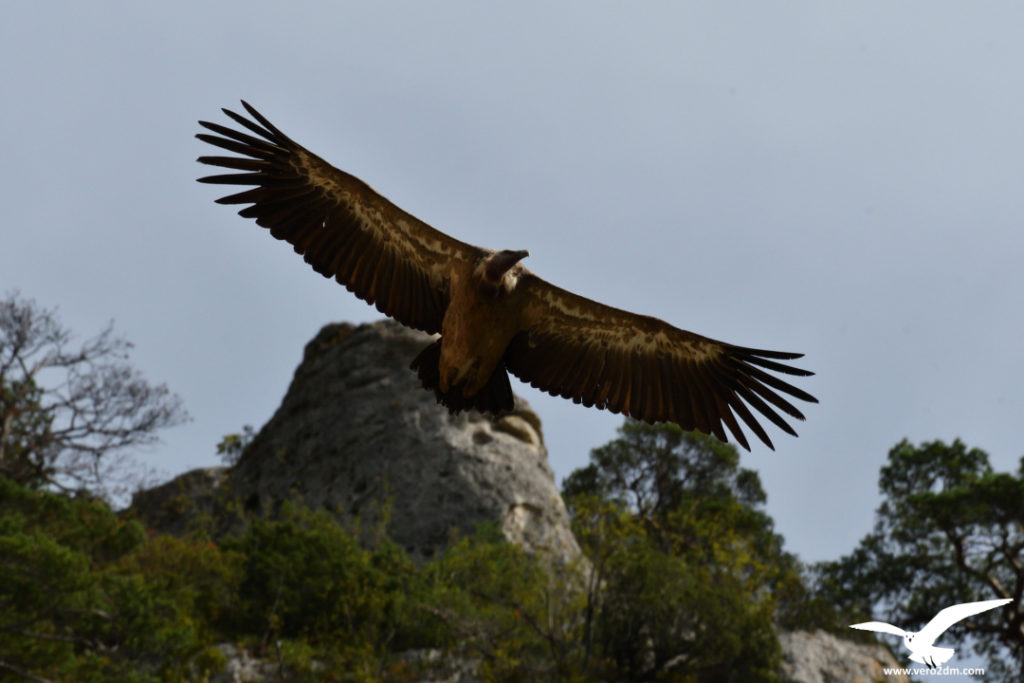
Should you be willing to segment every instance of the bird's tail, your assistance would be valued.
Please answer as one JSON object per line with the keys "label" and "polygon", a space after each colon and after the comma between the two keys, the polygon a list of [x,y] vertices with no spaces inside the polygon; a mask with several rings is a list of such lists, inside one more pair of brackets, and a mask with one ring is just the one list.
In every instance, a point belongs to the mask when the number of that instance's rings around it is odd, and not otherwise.
{"label": "bird's tail", "polygon": [[433,390],[438,402],[448,408],[450,413],[457,414],[464,410],[475,409],[481,412],[499,414],[510,411],[514,408],[514,400],[507,372],[503,364],[498,365],[484,387],[477,393],[470,397],[464,396],[460,386],[451,387],[447,393],[441,391],[439,366],[442,340],[438,340],[424,349],[413,361],[410,367],[415,370],[425,389]]}

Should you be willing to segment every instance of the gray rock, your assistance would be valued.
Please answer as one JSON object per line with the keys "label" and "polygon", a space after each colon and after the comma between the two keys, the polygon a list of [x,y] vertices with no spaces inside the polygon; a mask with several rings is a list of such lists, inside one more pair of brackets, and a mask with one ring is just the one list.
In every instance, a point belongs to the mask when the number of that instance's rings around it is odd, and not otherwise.
{"label": "gray rock", "polygon": [[226,660],[224,669],[210,678],[210,683],[262,683],[279,680],[286,680],[281,676],[292,673],[271,660],[251,657],[247,651],[232,644],[223,643],[217,646]]}
{"label": "gray rock", "polygon": [[812,632],[801,631],[789,632],[780,632],[778,636],[783,653],[783,679],[789,683],[909,683],[909,678],[901,675],[883,675],[883,667],[902,667],[884,646],[857,643],[839,638],[827,632],[819,630]]}
{"label": "gray rock", "polygon": [[[273,513],[284,499],[297,499],[313,509],[325,509],[347,523],[358,517],[372,525],[387,502],[390,507],[389,535],[416,559],[431,558],[449,543],[453,533],[470,534],[479,522],[496,522],[506,538],[535,553],[545,553],[566,562],[580,553],[569,527],[568,516],[548,463],[539,418],[521,398],[512,413],[497,418],[473,412],[453,416],[436,403],[433,393],[423,389],[408,364],[433,338],[388,320],[368,325],[328,324],[308,345],[279,409],[248,446],[237,464],[226,473],[216,468],[191,472],[165,485],[137,495],[132,504],[141,517],[161,530],[181,532],[196,512],[213,515],[222,531],[237,527],[239,520],[213,504],[218,498],[235,497],[247,513]],[[191,496],[196,503],[191,510],[182,510],[180,502]]]}
{"label": "gray rock", "polygon": [[434,649],[408,650],[397,656],[421,672],[414,683],[479,683],[480,679],[477,674],[480,662],[476,659],[469,659],[454,657],[440,650]]}

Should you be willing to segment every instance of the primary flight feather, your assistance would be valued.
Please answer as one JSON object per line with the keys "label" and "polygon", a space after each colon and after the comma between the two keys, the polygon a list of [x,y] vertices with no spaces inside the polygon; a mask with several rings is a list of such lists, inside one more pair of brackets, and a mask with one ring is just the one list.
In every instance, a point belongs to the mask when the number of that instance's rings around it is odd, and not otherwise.
{"label": "primary flight feather", "polygon": [[786,396],[813,403],[817,399],[771,373],[808,377],[812,373],[780,362],[799,358],[802,354],[739,347],[681,330],[655,318],[619,310],[565,291],[537,277],[520,263],[527,251],[484,249],[456,240],[400,209],[357,178],[328,164],[282,133],[245,101],[241,102],[253,120],[226,109],[224,113],[245,130],[204,121],[199,124],[211,132],[197,134],[199,139],[240,156],[202,156],[197,161],[237,172],[200,178],[203,183],[250,186],[247,190],[219,198],[217,203],[247,205],[238,213],[269,229],[274,238],[285,240],[319,273],[332,278],[403,325],[442,335],[411,363],[423,383],[452,412],[473,408],[496,413],[512,409],[514,400],[506,371],[551,394],[651,422],[668,421],[728,440],[725,427],[744,448],[749,448],[740,420],[771,448],[773,444],[750,407],[789,434],[797,435],[782,414],[801,420],[805,418]]}

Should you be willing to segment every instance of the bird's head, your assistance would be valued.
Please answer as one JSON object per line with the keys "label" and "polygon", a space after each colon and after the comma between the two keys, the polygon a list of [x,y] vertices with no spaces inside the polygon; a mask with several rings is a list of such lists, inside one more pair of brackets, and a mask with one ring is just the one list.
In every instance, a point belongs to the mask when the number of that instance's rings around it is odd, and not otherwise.
{"label": "bird's head", "polygon": [[508,276],[513,267],[521,260],[530,254],[527,250],[502,250],[489,255],[481,262],[478,272],[484,284],[497,288],[503,286],[510,291],[515,285],[514,280],[509,280]]}

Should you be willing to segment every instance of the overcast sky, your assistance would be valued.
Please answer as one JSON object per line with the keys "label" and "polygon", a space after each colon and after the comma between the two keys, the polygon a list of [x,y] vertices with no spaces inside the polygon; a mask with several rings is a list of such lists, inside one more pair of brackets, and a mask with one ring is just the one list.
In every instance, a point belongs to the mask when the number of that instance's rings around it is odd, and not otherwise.
{"label": "overcast sky", "polygon": [[[60,311],[64,322],[84,338],[110,321],[136,345],[132,361],[153,381],[166,383],[182,397],[194,421],[172,430],[143,458],[169,475],[218,463],[214,447],[223,434],[266,422],[282,398],[305,343],[328,321],[375,321],[378,312],[314,273],[287,246],[213,201],[222,188],[199,185],[197,118],[226,122],[218,109],[246,98],[287,134],[436,227],[474,245],[531,250],[526,266],[561,287],[731,343],[806,353],[800,364],[818,374],[798,384],[820,398],[793,439],[772,428],[775,453],[757,445],[742,461],[764,479],[772,515],[789,548],[810,562],[849,552],[873,524],[879,467],[898,440],[962,439],[989,452],[997,469],[1013,470],[1024,449],[1024,366],[1021,362],[1024,192],[1024,4],[951,2],[541,3],[203,3],[180,1],[160,3],[6,3],[0,15],[0,118],[4,141],[0,171],[0,293],[14,289]],[[560,479],[588,461],[589,450],[611,439],[622,418],[549,397],[516,383],[543,419],[552,465]]]}

